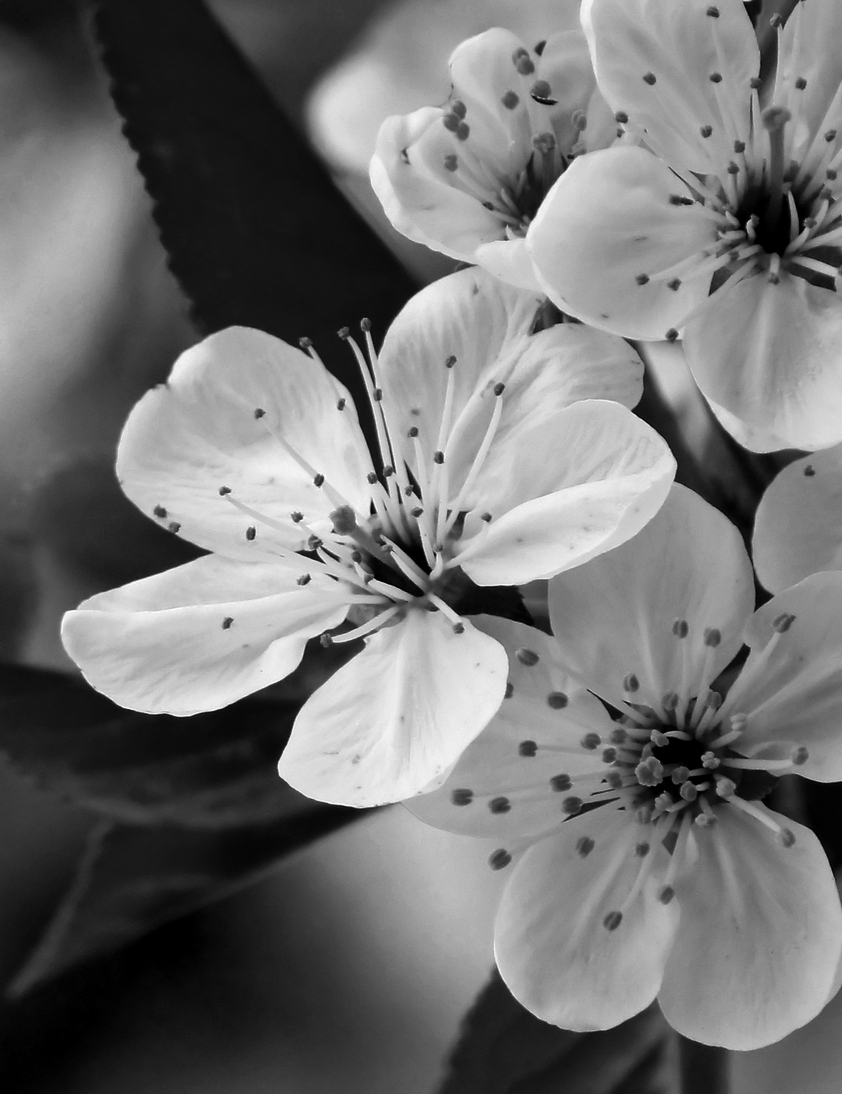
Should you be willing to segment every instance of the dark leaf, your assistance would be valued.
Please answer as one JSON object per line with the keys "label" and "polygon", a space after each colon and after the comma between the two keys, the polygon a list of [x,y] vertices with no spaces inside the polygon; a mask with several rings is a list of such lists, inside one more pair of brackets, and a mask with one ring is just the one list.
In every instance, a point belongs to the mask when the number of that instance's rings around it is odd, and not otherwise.
{"label": "dark leaf", "polygon": [[62,674],[17,666],[0,666],[0,749],[17,769],[41,786],[110,817],[135,824],[170,824],[203,829],[237,828],[241,825],[275,821],[312,804],[280,780],[276,766],[303,696],[317,684],[323,661],[306,662],[296,675],[275,689],[273,698],[249,698],[221,711],[184,718],[135,714],[123,710],[76,679]]}
{"label": "dark leaf", "polygon": [[496,972],[464,1019],[459,1039],[449,1059],[448,1074],[438,1094],[644,1094],[668,1094],[675,1065],[671,1046],[672,1034],[655,1005],[616,1029],[587,1034],[561,1030],[534,1017],[515,1000]]}
{"label": "dark leaf", "polygon": [[154,204],[154,215],[174,272],[193,305],[195,320],[207,332],[235,324],[254,326],[295,343],[302,334],[312,337],[325,362],[353,388],[357,386],[350,351],[338,344],[334,331],[368,316],[379,334],[416,288],[407,274],[335,188],[328,174],[307,143],[271,99],[262,84],[200,0],[98,0],[96,26],[112,85],[112,93]]}
{"label": "dark leaf", "polygon": [[362,811],[307,803],[298,814],[282,819],[220,832],[194,831],[168,826],[153,829],[104,822],[93,831],[74,883],[32,955],[7,990],[17,996],[80,962],[116,950],[161,925],[226,896],[261,877],[280,860],[362,816]]}

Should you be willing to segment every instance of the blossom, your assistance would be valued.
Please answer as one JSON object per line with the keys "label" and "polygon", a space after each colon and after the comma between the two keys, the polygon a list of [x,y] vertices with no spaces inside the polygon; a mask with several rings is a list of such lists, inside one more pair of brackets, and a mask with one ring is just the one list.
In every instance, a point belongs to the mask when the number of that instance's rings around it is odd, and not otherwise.
{"label": "blossom", "polygon": [[755,450],[826,447],[842,440],[842,302],[836,290],[842,256],[842,70],[830,45],[842,39],[842,7],[834,0],[802,0],[778,32],[777,67],[762,83],[758,44],[742,0],[677,4],[671,0],[585,0],[582,16],[600,89],[619,120],[644,146],[616,146],[575,161],[548,195],[531,226],[527,241],[539,278],[553,300],[566,311],[607,330],[647,341],[682,336],[691,372],[717,415],[740,442]]}
{"label": "blossom", "polygon": [[436,781],[492,716],[504,697],[506,657],[500,644],[471,623],[480,586],[514,585],[561,571],[632,536],[663,503],[675,465],[662,440],[624,407],[640,396],[641,363],[626,342],[572,323],[528,334],[541,298],[512,289],[477,271],[463,271],[428,287],[409,302],[386,335],[379,358],[363,321],[370,366],[353,340],[376,429],[373,453],[364,441],[352,398],[314,356],[258,331],[235,328],[213,335],[180,357],[167,383],[146,394],[126,422],[116,466],[124,491],[144,512],[212,554],[172,570],[93,597],[63,621],[64,644],[92,685],[130,709],[183,715],[222,707],[289,674],[299,663],[307,640],[321,634],[327,644],[365,638],[365,646],[304,703],[279,766],[283,778],[313,798],[363,806],[407,797]]}
{"label": "blossom", "polygon": [[[508,697],[485,731],[469,746],[441,788],[408,804],[415,814],[440,827],[500,841],[489,862],[497,869],[515,862],[497,917],[495,951],[501,974],[519,1001],[544,1020],[578,1030],[609,1028],[636,1014],[657,998],[667,1019],[681,1034],[706,1043],[747,1050],[776,1041],[814,1017],[834,994],[842,941],[842,913],[830,867],[813,832],[760,803],[777,776],[793,772],[822,782],[842,779],[842,573],[814,575],[753,612],[752,567],[735,527],[686,488],[675,486],[665,506],[636,538],[549,584],[553,637],[502,619],[482,625],[506,645],[510,664]],[[728,692],[716,684],[745,641],[751,652]]]}
{"label": "blossom", "polygon": [[816,572],[842,569],[842,445],[797,459],[781,471],[764,493],[757,510],[753,541],[753,556],[758,576],[765,588],[777,592]]}
{"label": "blossom", "polygon": [[496,27],[462,43],[449,59],[453,90],[445,107],[427,107],[404,116],[392,116],[382,124],[371,166],[371,183],[390,221],[403,235],[462,261],[476,263],[513,285],[538,290],[523,237],[546,193],[576,154],[603,147],[616,139],[616,124],[596,87],[584,36],[578,29],[560,32],[532,51],[512,32]]}

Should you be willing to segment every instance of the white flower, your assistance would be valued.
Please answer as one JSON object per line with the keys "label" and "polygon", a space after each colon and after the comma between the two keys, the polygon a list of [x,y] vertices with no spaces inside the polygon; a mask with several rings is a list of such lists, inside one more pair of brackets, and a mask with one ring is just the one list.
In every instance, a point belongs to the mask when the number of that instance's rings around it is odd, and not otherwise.
{"label": "white flower", "polygon": [[625,342],[571,323],[528,334],[541,298],[508,288],[480,271],[462,271],[429,287],[410,301],[387,333],[379,360],[364,322],[372,372],[354,342],[376,426],[376,453],[368,451],[349,393],[312,356],[258,331],[234,328],[212,336],[180,357],[167,384],[147,394],[128,417],[116,461],[124,491],[145,513],[213,554],[173,570],[94,597],[64,618],[64,643],[92,685],[131,709],[183,715],[218,708],[288,675],[298,665],[308,638],[352,624],[325,642],[366,638],[365,648],[312,695],[300,712],[280,765],[282,777],[313,798],[363,806],[407,797],[438,780],[499,707],[505,687],[505,655],[500,645],[469,622],[478,586],[515,585],[571,567],[633,535],[656,512],[667,492],[675,464],[662,440],[623,406],[592,395],[634,404],[640,393],[642,364]]}
{"label": "white flower", "polygon": [[498,27],[462,42],[449,60],[453,92],[445,107],[427,107],[408,115],[389,117],[381,128],[371,166],[371,183],[393,225],[406,236],[457,259],[478,264],[513,285],[539,291],[524,242],[525,232],[545,195],[574,156],[593,148],[602,148],[616,139],[616,123],[597,89],[584,36],[579,30],[564,31],[549,38],[540,51],[528,49],[516,35]]}
{"label": "white flower", "polygon": [[[579,1030],[612,1027],[645,1008],[656,996],[669,1023],[692,1040],[746,1050],[776,1041],[814,1017],[835,993],[842,942],[842,912],[830,866],[813,832],[760,804],[778,775],[794,772],[819,781],[842,780],[842,573],[816,575],[775,598],[752,615],[753,583],[750,563],[736,528],[692,492],[675,486],[665,506],[635,539],[549,584],[554,639],[511,621],[482,621],[483,628],[506,645],[510,662],[509,696],[485,731],[468,747],[441,789],[408,803],[413,812],[437,826],[501,841],[489,862],[500,869],[517,859],[498,914],[495,948],[500,971],[516,997],[542,1019]],[[726,695],[711,688],[746,641],[749,657]],[[618,712],[613,720],[596,695]]]}
{"label": "white flower", "polygon": [[764,493],[757,511],[753,540],[753,556],[758,576],[765,588],[777,592],[818,571],[842,570],[842,445],[796,460],[781,471]]}
{"label": "white flower", "polygon": [[777,67],[761,84],[760,51],[742,0],[677,3],[673,0],[586,0],[581,11],[600,89],[623,125],[647,147],[615,147],[575,161],[546,199],[529,232],[528,243],[540,279],[553,300],[566,311],[604,329],[646,340],[683,337],[689,365],[704,395],[739,441],[755,450],[826,447],[842,439],[842,303],[837,291],[842,254],[842,77],[836,45],[842,38],[842,6],[835,0],[802,0],[779,32]]}

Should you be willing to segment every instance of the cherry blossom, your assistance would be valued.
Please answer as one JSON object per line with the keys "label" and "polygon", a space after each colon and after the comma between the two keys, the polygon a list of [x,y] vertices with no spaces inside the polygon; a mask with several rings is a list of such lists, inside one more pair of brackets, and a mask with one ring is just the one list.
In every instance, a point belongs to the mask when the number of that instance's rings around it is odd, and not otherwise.
{"label": "cherry blossom", "polygon": [[526,231],[544,196],[575,156],[594,148],[603,148],[617,138],[616,123],[596,87],[584,34],[579,30],[564,31],[550,37],[540,48],[530,49],[512,32],[496,27],[462,43],[449,59],[453,90],[445,107],[427,107],[404,116],[392,116],[382,124],[371,166],[371,182],[392,224],[404,235],[462,261],[476,263],[513,285],[538,290],[525,243]]}
{"label": "cherry blossom", "polygon": [[836,446],[796,460],[781,471],[764,493],[757,511],[753,540],[753,557],[758,576],[765,588],[777,592],[816,572],[842,569],[842,446]]}
{"label": "cherry blossom", "polygon": [[842,40],[842,7],[834,0],[800,1],[784,26],[777,15],[777,62],[768,78],[761,79],[758,44],[742,0],[676,3],[672,0],[586,0],[581,11],[599,86],[620,124],[644,146],[616,146],[576,160],[547,196],[529,230],[527,242],[542,286],[563,310],[604,329],[643,340],[683,337],[688,363],[701,390],[725,425],[741,443],[755,450],[826,447],[842,440],[842,303],[837,291],[842,255],[842,66],[828,43]]}
{"label": "cherry blossom", "polygon": [[124,491],[147,515],[212,553],[173,570],[94,596],[64,618],[63,641],[90,683],[129,709],[184,715],[224,706],[288,675],[299,663],[307,641],[321,634],[326,644],[365,639],[365,646],[310,697],[299,712],[279,769],[286,780],[316,799],[362,806],[405,798],[436,782],[497,710],[504,696],[506,659],[502,646],[469,619],[504,587],[550,576],[632,537],[664,501],[675,465],[662,439],[626,409],[640,397],[642,365],[633,350],[618,338],[568,322],[530,334],[541,297],[512,289],[474,269],[440,280],[413,298],[390,327],[378,356],[366,320],[362,325],[368,358],[347,332],[342,332],[360,366],[377,435],[371,451],[362,434],[352,398],[322,365],[309,342],[297,349],[259,331],[235,327],[214,335],[181,355],[167,383],[148,393],[132,411],[120,442],[117,469]]}
{"label": "cherry blossom", "polygon": [[[697,496],[675,485],[665,506],[636,538],[549,584],[553,637],[515,622],[491,619],[480,624],[506,646],[509,659],[508,697],[485,731],[467,748],[442,787],[407,804],[417,816],[439,827],[499,841],[488,862],[495,869],[512,869],[496,922],[495,950],[500,972],[517,998],[540,1018],[574,1030],[606,1029],[636,1014],[657,998],[668,1021],[688,1038],[731,1048],[751,1049],[776,1041],[813,1018],[835,993],[842,942],[842,912],[830,866],[813,832],[761,803],[780,775],[794,773],[820,781],[842,780],[842,750],[838,730],[842,711],[842,573],[816,575],[777,596],[753,614],[752,565],[734,526]],[[734,683],[730,665],[745,641],[750,652]]]}

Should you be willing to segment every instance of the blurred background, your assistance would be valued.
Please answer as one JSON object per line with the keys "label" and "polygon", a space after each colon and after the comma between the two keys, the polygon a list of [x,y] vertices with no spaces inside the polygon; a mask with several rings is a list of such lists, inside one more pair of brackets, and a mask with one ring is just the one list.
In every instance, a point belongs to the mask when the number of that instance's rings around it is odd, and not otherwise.
{"label": "blurred background", "polygon": [[[103,958],[0,1008],[0,1085],[15,1094],[432,1094],[459,1021],[490,973],[493,909],[503,879],[485,866],[489,847],[425,828],[397,806],[361,820],[296,857],[249,889],[157,931],[119,955]],[[156,235],[143,185],[95,57],[88,17],[68,1],[0,3],[0,478],[3,489],[7,571],[18,565],[15,543],[32,542],[34,573],[23,642],[13,655],[32,665],[72,670],[57,639],[60,615],[83,597],[120,580],[76,534],[87,518],[75,471],[87,461],[94,476],[110,463],[125,414],[147,387],[163,378],[179,352],[198,338]],[[398,237],[379,214],[367,183],[366,166],[380,120],[448,96],[447,56],[459,40],[492,25],[507,25],[531,42],[569,24],[570,13],[559,0],[215,0],[210,5],[275,97],[329,163],[338,183],[422,283],[448,271],[450,263]],[[4,766],[0,771],[0,959],[4,982],[14,976],[70,881],[93,815],[39,789]],[[830,1094],[842,1088],[842,1062],[836,1049],[842,1006],[837,1001],[813,1025],[769,1049],[737,1059],[738,1094]],[[124,543],[129,571],[134,543]]]}

